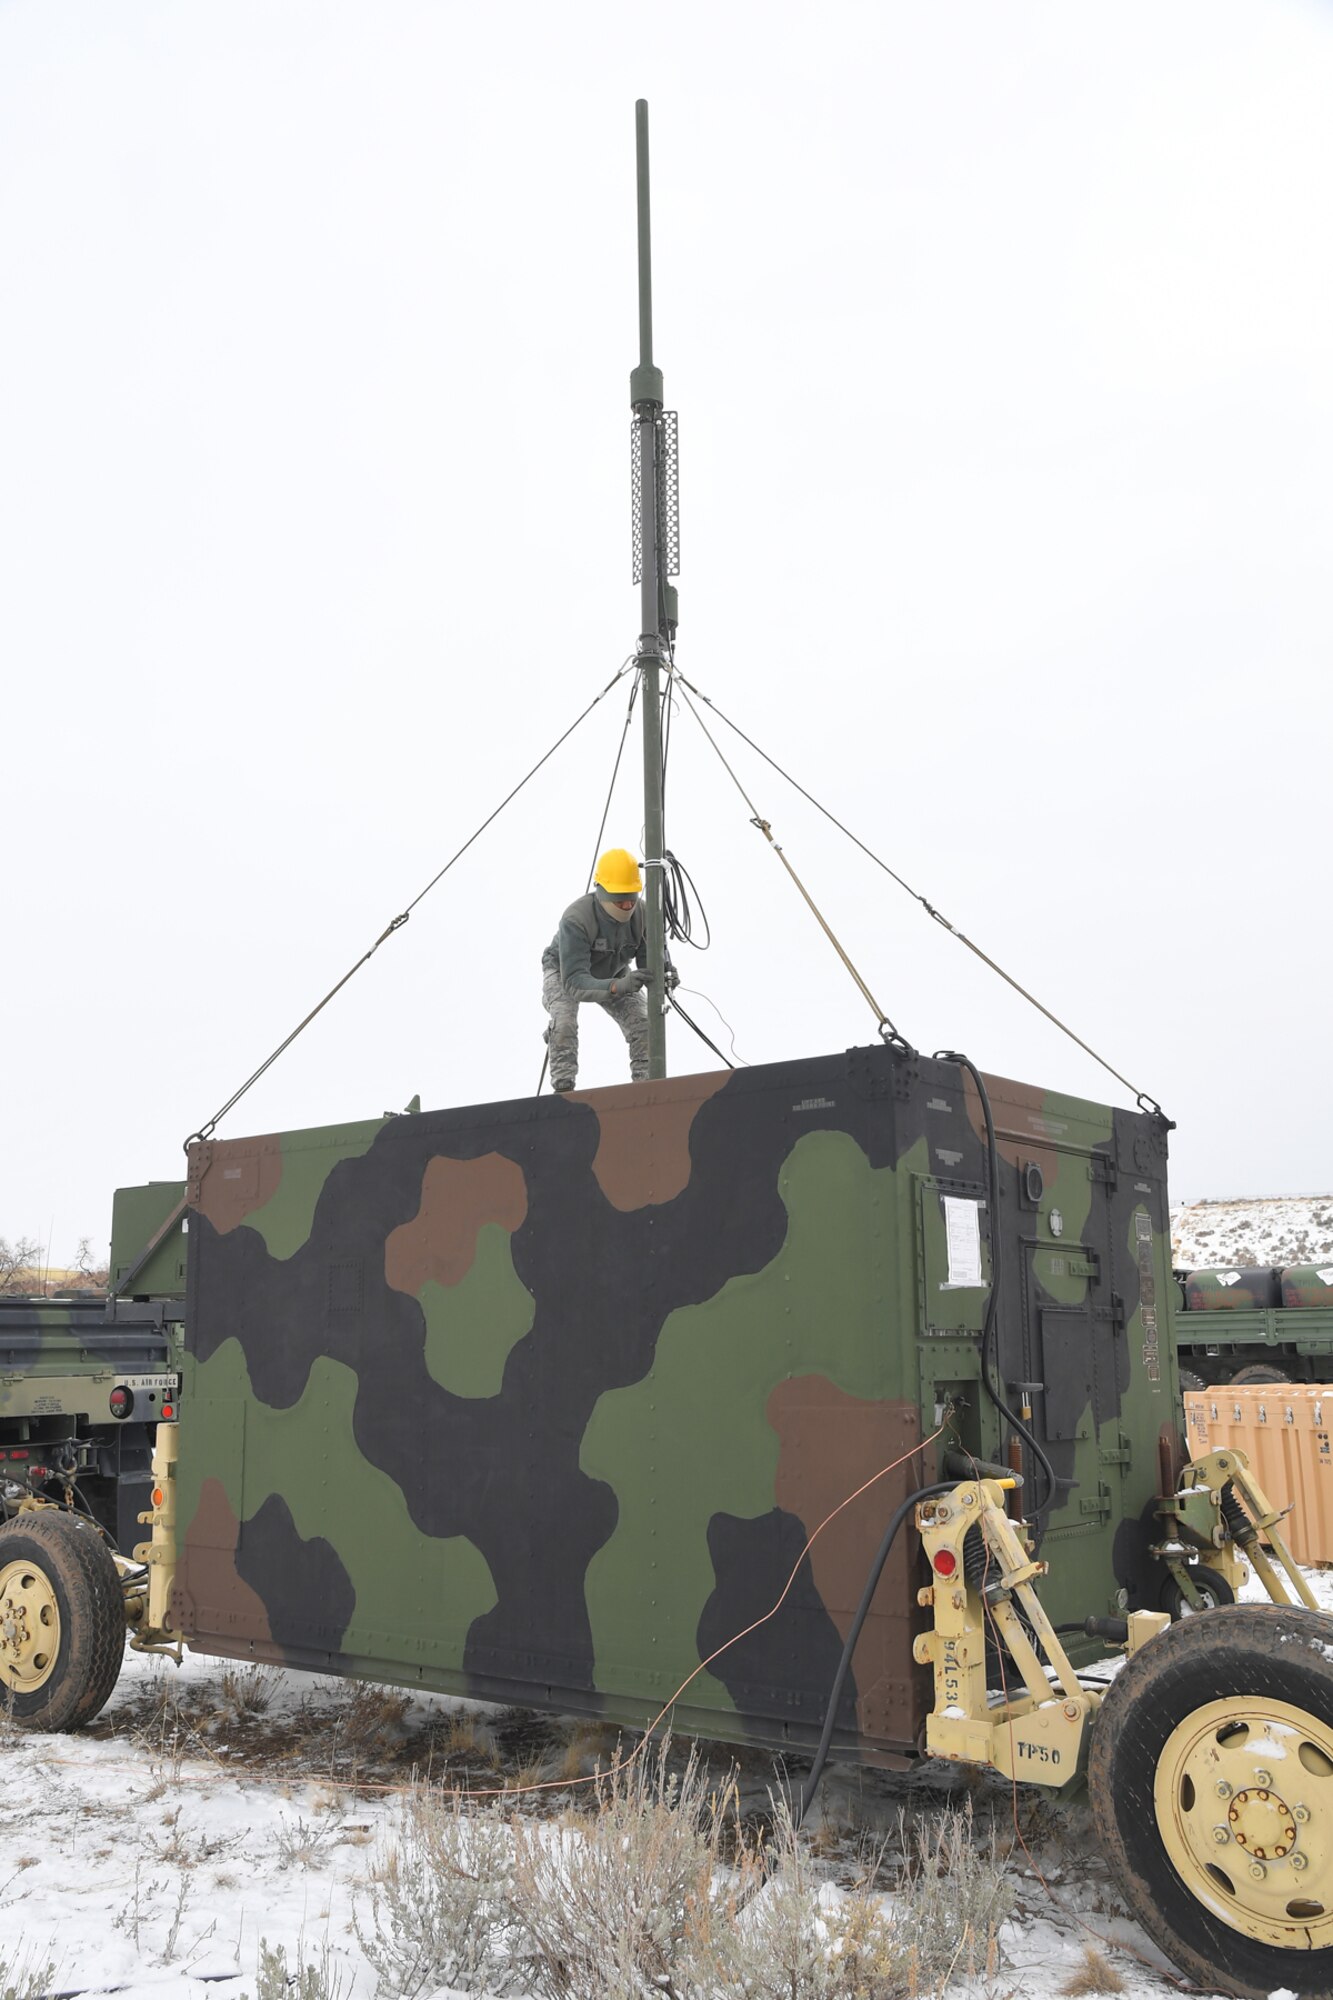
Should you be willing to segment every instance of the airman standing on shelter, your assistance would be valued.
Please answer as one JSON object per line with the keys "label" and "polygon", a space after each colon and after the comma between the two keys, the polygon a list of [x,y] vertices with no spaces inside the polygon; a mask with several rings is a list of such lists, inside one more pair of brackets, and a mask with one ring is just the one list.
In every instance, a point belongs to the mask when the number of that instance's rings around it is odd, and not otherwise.
{"label": "airman standing on shelter", "polygon": [[552,1086],[559,1093],[575,1087],[578,1063],[579,1007],[590,1002],[600,1005],[619,1027],[629,1049],[631,1081],[644,1080],[649,1074],[647,998],[643,990],[650,976],[645,966],[645,917],[641,899],[642,877],[636,860],[625,849],[610,849],[598,859],[593,891],[570,904],[563,914],[556,933],[543,954],[543,1004],[551,1019],[545,1036],[549,1047]]}

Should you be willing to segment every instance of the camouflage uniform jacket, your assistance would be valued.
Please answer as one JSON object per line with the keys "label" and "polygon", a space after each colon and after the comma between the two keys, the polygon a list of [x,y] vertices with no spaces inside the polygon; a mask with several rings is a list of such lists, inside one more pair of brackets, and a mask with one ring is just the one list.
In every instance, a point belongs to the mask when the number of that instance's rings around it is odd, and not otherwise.
{"label": "camouflage uniform jacket", "polygon": [[645,953],[645,918],[642,903],[637,904],[625,923],[617,922],[593,892],[574,901],[564,912],[555,935],[543,953],[542,964],[546,971],[558,971],[566,991],[590,997],[603,995],[632,962],[643,965]]}

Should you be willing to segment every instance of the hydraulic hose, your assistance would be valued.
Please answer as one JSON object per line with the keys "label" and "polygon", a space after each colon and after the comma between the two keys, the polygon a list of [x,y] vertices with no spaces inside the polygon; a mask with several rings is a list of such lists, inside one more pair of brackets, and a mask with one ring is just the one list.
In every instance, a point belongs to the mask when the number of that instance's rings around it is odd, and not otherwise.
{"label": "hydraulic hose", "polygon": [[1058,1624],[1053,1628],[1058,1635],[1078,1634],[1100,1640],[1109,1646],[1126,1645],[1128,1638],[1128,1623],[1126,1619],[1094,1615],[1081,1620]]}
{"label": "hydraulic hose", "polygon": [[922,1487],[909,1494],[892,1515],[869,1571],[859,1604],[846,1638],[830,1690],[824,1721],[812,1768],[803,1791],[795,1827],[801,1826],[812,1802],[826,1763],[842,1691],[855,1649],[884,1567],[898,1532],[907,1516],[920,1501],[954,1490],[957,1480],[944,1480]]}

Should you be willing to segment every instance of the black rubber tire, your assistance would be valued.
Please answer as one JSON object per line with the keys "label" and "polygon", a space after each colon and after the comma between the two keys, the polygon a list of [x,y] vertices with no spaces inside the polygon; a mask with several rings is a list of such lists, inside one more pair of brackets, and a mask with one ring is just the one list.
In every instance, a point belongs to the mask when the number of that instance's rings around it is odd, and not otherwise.
{"label": "black rubber tire", "polygon": [[[1235,1598],[1231,1585],[1222,1574],[1201,1564],[1192,1571],[1197,1588],[1211,1601],[1205,1604],[1205,1609],[1213,1609],[1234,1604]],[[1167,1612],[1173,1620],[1198,1614],[1173,1577],[1168,1575],[1159,1597],[1160,1609]]]}
{"label": "black rubber tire", "polygon": [[1179,1382],[1182,1393],[1203,1391],[1206,1385],[1203,1378],[1191,1369],[1183,1367],[1179,1371]]}
{"label": "black rubber tire", "polygon": [[1270,1364],[1251,1364],[1242,1369],[1231,1378],[1231,1386],[1243,1386],[1249,1384],[1283,1384],[1290,1381],[1290,1376],[1280,1368]]}
{"label": "black rubber tire", "polygon": [[[1177,1868],[1161,1834],[1153,1792],[1158,1766],[1171,1734],[1195,1712],[1220,1699],[1236,1696],[1238,1713],[1247,1704],[1285,1703],[1311,1717],[1311,1729],[1327,1740],[1333,1709],[1333,1622],[1326,1614],[1277,1606],[1238,1605],[1207,1612],[1171,1625],[1133,1656],[1112,1683],[1093,1722],[1088,1771],[1090,1801],[1100,1845],[1132,1915],[1174,1963],[1205,1989],[1259,1998],[1283,1986],[1312,2000],[1333,1996],[1333,1928],[1324,1928],[1329,1941],[1315,1950],[1265,1942],[1213,1913]],[[1310,1937],[1315,1907],[1333,1913],[1333,1859],[1290,1879],[1293,1893],[1310,1906],[1304,1922],[1295,1914],[1283,1923],[1292,1937]],[[1316,1824],[1310,1853],[1318,1853],[1333,1817],[1333,1761],[1319,1753],[1319,1776],[1296,1772],[1298,1788],[1309,1792]],[[1216,1800],[1200,1801],[1201,1813],[1222,1812]]]}
{"label": "black rubber tire", "polygon": [[100,1712],[116,1685],[124,1655],[126,1622],[121,1579],[107,1546],[93,1525],[73,1514],[53,1508],[26,1512],[0,1527],[0,1572],[16,1561],[29,1564],[44,1577],[56,1601],[60,1619],[60,1640],[54,1667],[42,1686],[23,1693],[0,1688],[8,1712],[19,1727],[40,1732],[70,1731],[85,1725]]}

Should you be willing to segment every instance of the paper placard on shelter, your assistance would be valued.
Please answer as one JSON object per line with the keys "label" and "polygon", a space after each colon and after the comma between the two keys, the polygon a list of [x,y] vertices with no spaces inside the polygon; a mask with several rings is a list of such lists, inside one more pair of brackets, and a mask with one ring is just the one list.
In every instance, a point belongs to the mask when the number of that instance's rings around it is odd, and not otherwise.
{"label": "paper placard on shelter", "polygon": [[948,1277],[940,1289],[984,1288],[985,1280],[982,1274],[980,1231],[980,1202],[960,1197],[942,1196],[946,1233]]}

